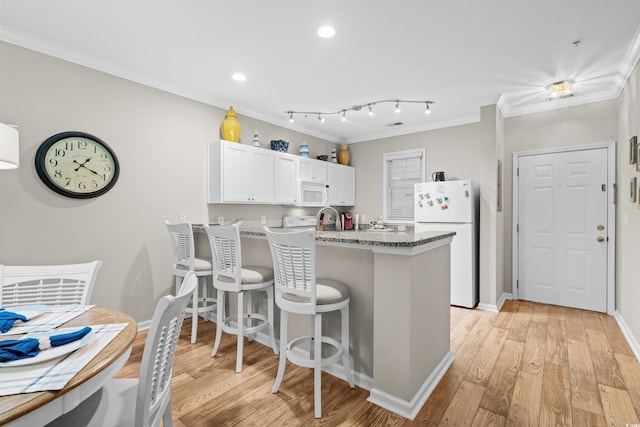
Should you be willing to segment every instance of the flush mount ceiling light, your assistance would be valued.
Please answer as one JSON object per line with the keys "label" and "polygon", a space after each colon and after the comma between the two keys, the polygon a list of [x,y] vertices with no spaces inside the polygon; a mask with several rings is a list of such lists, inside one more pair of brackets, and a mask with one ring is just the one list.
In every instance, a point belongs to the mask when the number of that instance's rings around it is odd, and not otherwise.
{"label": "flush mount ceiling light", "polygon": [[326,26],[321,26],[317,31],[318,36],[322,38],[332,38],[335,34],[335,30],[332,26],[324,25]]}
{"label": "flush mount ceiling light", "polygon": [[359,111],[366,107],[367,107],[367,113],[371,116],[373,116],[373,108],[376,104],[391,103],[395,104],[395,109],[393,110],[397,113],[401,113],[400,105],[401,103],[408,104],[425,104],[426,106],[425,114],[431,114],[430,105],[435,104],[434,101],[397,100],[395,100],[384,100],[376,101],[341,109],[336,111],[323,112],[321,111],[299,111],[289,110],[285,111],[288,116],[290,124],[291,123],[295,122],[294,115],[302,115],[306,118],[308,116],[316,116],[323,124],[325,116],[338,115],[343,122],[346,122],[346,113],[349,111]]}
{"label": "flush mount ceiling light", "polygon": [[573,90],[574,81],[560,81],[550,84],[546,89],[548,93],[548,100],[562,99],[575,96],[576,94]]}
{"label": "flush mount ceiling light", "polygon": [[232,79],[239,82],[246,81],[247,78],[245,74],[241,73],[235,73],[232,75]]}

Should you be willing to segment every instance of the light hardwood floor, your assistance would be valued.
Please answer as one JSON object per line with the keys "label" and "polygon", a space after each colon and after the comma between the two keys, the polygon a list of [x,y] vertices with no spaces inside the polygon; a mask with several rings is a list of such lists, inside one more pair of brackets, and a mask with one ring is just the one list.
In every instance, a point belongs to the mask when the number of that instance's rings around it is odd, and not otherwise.
{"label": "light hardwood floor", "polygon": [[[521,301],[507,301],[500,313],[451,307],[451,350],[456,359],[413,422],[367,402],[368,392],[362,388],[349,389],[347,383],[328,374],[322,376],[323,417],[320,421],[313,418],[313,381],[312,370],[289,364],[278,394],[270,393],[277,370],[277,357],[267,346],[245,340],[243,373],[234,373],[236,338],[225,333],[217,357],[210,357],[216,325],[208,322],[199,324],[197,344],[189,344],[190,320],[185,320],[174,366],[172,392],[174,426],[269,426],[273,425],[376,426],[424,425],[429,426],[621,426],[640,422],[640,365],[623,336],[614,318],[605,314]],[[144,332],[138,334],[130,360],[118,375],[121,377],[137,377],[145,336]]]}

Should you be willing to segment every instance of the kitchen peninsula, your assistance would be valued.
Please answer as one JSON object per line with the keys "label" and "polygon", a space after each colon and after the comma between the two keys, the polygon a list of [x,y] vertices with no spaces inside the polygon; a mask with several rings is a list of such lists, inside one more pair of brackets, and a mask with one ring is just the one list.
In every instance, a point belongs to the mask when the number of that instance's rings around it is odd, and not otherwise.
{"label": "kitchen peninsula", "polygon": [[[432,231],[422,233],[389,231],[316,231],[317,253],[317,276],[339,279],[348,285],[351,293],[350,316],[350,352],[355,379],[358,386],[370,390],[369,401],[410,419],[414,417],[453,360],[450,349],[450,243],[455,233]],[[262,227],[241,227],[243,260],[248,264],[270,265],[272,259]],[[330,318],[323,326],[323,334],[339,336],[339,323]],[[296,322],[292,317],[290,336],[306,334],[307,321]],[[327,370],[336,376],[343,377],[341,366]]]}

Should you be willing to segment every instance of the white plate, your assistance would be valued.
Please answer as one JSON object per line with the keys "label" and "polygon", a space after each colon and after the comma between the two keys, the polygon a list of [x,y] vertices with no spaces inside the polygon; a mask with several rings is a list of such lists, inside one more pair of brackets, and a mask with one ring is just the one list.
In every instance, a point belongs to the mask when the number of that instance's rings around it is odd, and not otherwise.
{"label": "white plate", "polygon": [[[37,356],[30,358],[23,359],[5,362],[0,362],[0,367],[11,367],[31,365],[51,360],[68,354],[86,345],[94,337],[94,331],[92,330],[81,339],[61,346],[60,346],[41,351]],[[29,334],[24,338],[40,338],[44,336],[50,336],[75,331],[83,328],[66,328],[62,329],[58,329],[42,334]]]}
{"label": "white plate", "polygon": [[5,307],[5,310],[23,315],[29,320],[40,315],[50,311],[49,307],[45,305],[24,305],[22,306]]}

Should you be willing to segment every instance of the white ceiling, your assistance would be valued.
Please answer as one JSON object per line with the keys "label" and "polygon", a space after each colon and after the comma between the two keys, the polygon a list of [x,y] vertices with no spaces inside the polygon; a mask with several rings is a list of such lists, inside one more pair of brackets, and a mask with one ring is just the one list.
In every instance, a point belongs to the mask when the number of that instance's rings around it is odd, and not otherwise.
{"label": "white ceiling", "polygon": [[[322,1],[278,0],[215,1],[209,0],[0,0],[0,39],[225,109],[231,104],[241,114],[337,142],[354,142],[479,121],[480,107],[498,102],[506,117],[617,97],[640,54],[640,2],[636,0],[539,0],[535,1],[483,0],[420,1],[416,0],[326,0]],[[345,123],[335,114],[321,124],[315,115],[289,123],[286,111],[334,112],[378,100],[395,100],[434,101],[431,115],[424,115],[425,104],[401,104],[403,112],[396,115],[393,103],[375,105],[373,118],[363,111],[347,113]],[[547,102],[544,88],[554,81],[574,80],[577,97]],[[333,39],[321,39],[315,34],[318,26],[329,23],[337,29]],[[243,72],[248,78],[242,83],[231,80],[233,72]],[[403,126],[386,126],[395,122],[403,122]]]}

